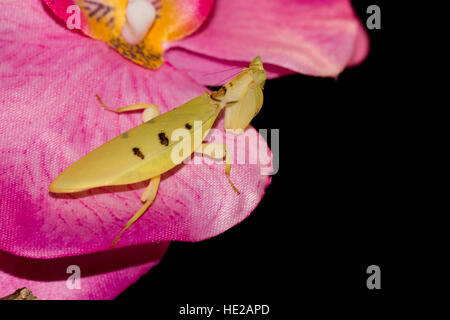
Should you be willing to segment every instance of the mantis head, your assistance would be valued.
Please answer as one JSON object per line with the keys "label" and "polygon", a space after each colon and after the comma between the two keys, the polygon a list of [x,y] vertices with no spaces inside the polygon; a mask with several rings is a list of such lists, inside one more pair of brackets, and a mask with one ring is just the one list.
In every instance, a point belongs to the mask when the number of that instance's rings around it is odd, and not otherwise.
{"label": "mantis head", "polygon": [[249,67],[240,72],[236,77],[225,85],[220,89],[212,94],[213,97],[221,96],[223,99],[223,106],[225,109],[225,129],[230,130],[236,134],[242,133],[261,109],[263,102],[263,89],[267,78],[267,74],[263,66],[261,58],[258,56],[250,63]]}
{"label": "mantis head", "polygon": [[249,70],[251,70],[253,74],[254,80],[255,83],[259,85],[261,89],[263,89],[267,78],[267,73],[264,69],[262,62],[262,59],[258,56],[250,63],[249,68]]}

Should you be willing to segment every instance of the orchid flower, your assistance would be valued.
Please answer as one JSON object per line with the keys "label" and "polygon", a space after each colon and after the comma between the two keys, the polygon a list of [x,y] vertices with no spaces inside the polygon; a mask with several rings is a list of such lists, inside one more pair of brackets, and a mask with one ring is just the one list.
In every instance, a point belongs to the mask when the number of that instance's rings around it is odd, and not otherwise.
{"label": "orchid flower", "polygon": [[[48,192],[48,185],[63,169],[102,143],[141,123],[139,113],[120,115],[104,111],[93,98],[98,94],[107,105],[118,106],[142,102],[156,103],[165,112],[205,92],[205,85],[216,85],[226,77],[236,73],[236,67],[243,67],[257,55],[261,55],[270,78],[297,72],[308,75],[335,77],[347,67],[361,63],[368,51],[367,36],[347,0],[285,0],[281,1],[257,0],[167,0],[148,2],[148,14],[136,25],[128,2],[108,0],[75,1],[3,0],[0,4],[0,155],[0,298],[26,286],[40,299],[112,299],[147,272],[161,260],[171,241],[199,241],[218,235],[245,219],[259,203],[270,181],[270,176],[261,174],[264,166],[270,167],[270,151],[264,139],[251,126],[244,133],[253,143],[244,151],[269,155],[269,163],[234,164],[231,177],[242,194],[231,192],[221,164],[183,165],[163,175],[157,198],[145,215],[123,236],[116,249],[108,250],[110,242],[140,205],[138,199],[146,183],[117,187],[100,188],[77,194],[55,195]],[[66,9],[72,5],[81,5],[80,30],[68,30],[66,22],[70,15]],[[69,266],[80,267],[81,290],[69,290],[67,282]],[[227,144],[233,145],[235,135],[223,133]],[[214,126],[223,132],[223,119]]]}

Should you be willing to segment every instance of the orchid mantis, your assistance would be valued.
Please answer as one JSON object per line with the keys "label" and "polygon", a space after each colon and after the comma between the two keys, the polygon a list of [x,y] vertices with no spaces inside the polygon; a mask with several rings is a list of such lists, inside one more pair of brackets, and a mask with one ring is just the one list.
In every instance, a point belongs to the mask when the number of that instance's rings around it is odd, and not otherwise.
{"label": "orchid mantis", "polygon": [[159,108],[152,104],[144,103],[113,109],[106,106],[98,99],[104,108],[117,112],[145,109],[143,116],[144,123],[112,139],[86,155],[64,170],[49,186],[49,191],[55,193],[66,193],[77,192],[97,187],[130,184],[151,179],[142,196],[143,206],[135,213],[115,239],[111,246],[115,245],[123,233],[144,214],[156,197],[161,175],[178,165],[195,151],[217,159],[225,157],[225,174],[234,191],[240,193],[230,179],[231,162],[230,154],[225,144],[202,143],[223,108],[225,111],[225,128],[237,131],[245,129],[253,118],[259,111],[263,103],[263,89],[267,76],[260,57],[256,57],[250,64],[248,68],[244,68],[236,77],[214,92],[207,92],[166,113],[159,115]]}

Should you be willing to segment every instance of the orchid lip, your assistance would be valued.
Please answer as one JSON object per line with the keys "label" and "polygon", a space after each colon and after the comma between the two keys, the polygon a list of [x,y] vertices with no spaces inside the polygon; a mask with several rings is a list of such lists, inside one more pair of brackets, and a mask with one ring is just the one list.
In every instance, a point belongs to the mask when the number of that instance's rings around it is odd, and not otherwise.
{"label": "orchid lip", "polygon": [[129,0],[127,6],[126,11],[126,15],[127,21],[124,25],[121,30],[121,34],[125,41],[131,45],[135,45],[140,43],[144,39],[155,20],[156,16],[156,10],[152,4],[146,0]]}

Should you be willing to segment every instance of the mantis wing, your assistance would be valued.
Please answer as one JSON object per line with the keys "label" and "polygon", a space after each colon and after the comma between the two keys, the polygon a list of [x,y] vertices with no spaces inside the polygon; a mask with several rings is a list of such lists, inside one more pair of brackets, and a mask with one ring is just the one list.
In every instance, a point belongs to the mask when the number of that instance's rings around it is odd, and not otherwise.
{"label": "mantis wing", "polygon": [[[50,185],[49,190],[56,193],[75,192],[101,186],[108,186],[135,183],[157,176],[169,170],[185,159],[173,162],[171,156],[173,149],[186,138],[191,140],[189,155],[198,147],[218,116],[220,109],[212,102],[207,92],[179,107],[161,115],[114,138],[89,153],[62,172]],[[177,129],[185,129],[183,137],[176,141],[171,141],[172,133]],[[200,141],[194,141],[195,135],[202,135]],[[201,126],[194,126],[194,121],[201,121]]]}

